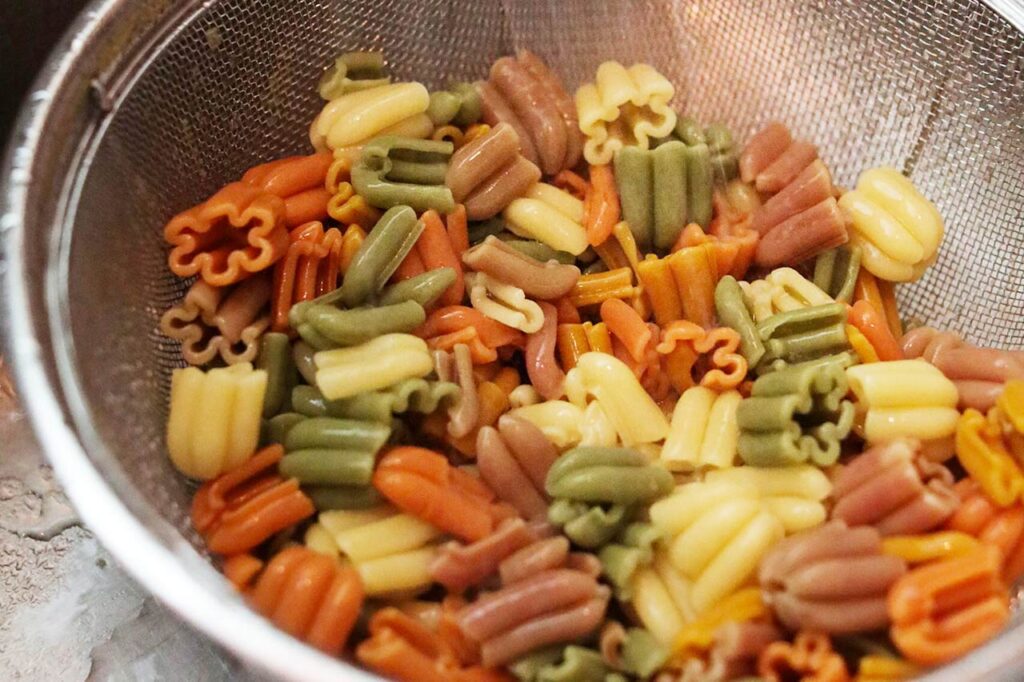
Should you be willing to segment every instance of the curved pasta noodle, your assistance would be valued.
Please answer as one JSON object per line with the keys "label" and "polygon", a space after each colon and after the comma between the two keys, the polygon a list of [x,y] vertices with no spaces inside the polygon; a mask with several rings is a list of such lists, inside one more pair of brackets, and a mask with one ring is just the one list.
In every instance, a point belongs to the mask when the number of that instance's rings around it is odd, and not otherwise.
{"label": "curved pasta noodle", "polygon": [[324,220],[328,215],[327,205],[332,193],[325,188],[327,174],[333,162],[331,153],[324,152],[307,156],[289,157],[250,168],[243,176],[242,182],[252,185],[281,198],[284,202],[285,222],[291,229],[312,221]]}
{"label": "curved pasta noodle", "polygon": [[731,466],[736,458],[739,433],[736,411],[742,398],[738,391],[731,390],[718,394],[707,388],[696,386],[688,389],[681,395],[675,406],[670,425],[670,429],[660,454],[661,461],[672,470],[688,471],[711,467],[718,468]]}
{"label": "curved pasta noodle", "polygon": [[284,258],[275,265],[271,320],[273,331],[284,331],[288,329],[290,309],[296,303],[311,300],[335,290],[338,285],[338,277],[341,272],[345,237],[337,228],[324,229],[322,223],[314,221],[297,228],[290,234],[291,242]]}
{"label": "curved pasta noodle", "polygon": [[777,122],[771,122],[753,136],[739,157],[739,171],[742,181],[753,184],[759,193],[772,194],[779,192],[792,182],[808,166],[818,158],[816,147],[808,142],[793,140],[790,132],[784,124]]}
{"label": "curved pasta noodle", "polygon": [[580,276],[577,266],[561,264],[550,260],[543,263],[520,252],[494,236],[488,236],[483,242],[474,246],[462,254],[462,260],[467,266],[476,271],[485,273],[494,278],[522,289],[527,296],[545,300],[557,299],[569,293],[573,288]]}
{"label": "curved pasta noodle", "polygon": [[387,75],[382,54],[378,52],[347,52],[336,57],[333,63],[322,76],[317,90],[323,99],[329,101],[353,91],[363,90],[388,84],[391,78]]}
{"label": "curved pasta noodle", "polygon": [[883,553],[880,533],[869,525],[849,529],[843,521],[832,521],[825,525],[790,537],[780,542],[762,560],[758,576],[766,601],[784,625],[793,630],[803,629],[832,634],[846,634],[879,630],[889,625],[886,597],[890,587],[906,572],[906,564],[902,559]]}
{"label": "curved pasta noodle", "polygon": [[882,167],[864,171],[860,176],[855,190],[846,193],[840,198],[839,205],[852,227],[851,243],[862,248],[861,262],[863,267],[881,279],[897,282],[917,280],[927,267],[933,263],[944,234],[943,221],[935,206],[918,192],[911,182],[895,169]]}
{"label": "curved pasta noodle", "polygon": [[186,293],[182,301],[165,311],[160,320],[160,328],[163,335],[181,342],[182,357],[191,365],[204,365],[219,356],[228,365],[255,360],[258,350],[258,341],[271,322],[264,313],[264,309],[271,296],[271,286],[266,277],[257,275],[249,278],[231,288],[213,287],[201,279],[196,280]]}
{"label": "curved pasta noodle", "polygon": [[776,314],[759,323],[757,328],[766,351],[756,370],[762,373],[798,363],[812,361],[830,356],[845,355],[850,358],[848,351],[850,347],[847,331],[847,312],[844,304],[833,303],[799,308]]}
{"label": "curved pasta noodle", "polygon": [[351,168],[351,183],[356,192],[374,207],[384,209],[406,205],[417,211],[434,210],[450,214],[456,207],[451,191],[444,184],[450,158],[454,150],[452,143],[388,135],[373,138],[363,145],[359,159]]}
{"label": "curved pasta noodle", "polygon": [[633,578],[631,603],[640,621],[662,644],[671,646],[686,624],[696,619],[696,615],[690,601],[690,593],[692,589],[692,582],[676,569],[663,549],[656,552],[652,566],[639,569]]}
{"label": "curved pasta noodle", "polygon": [[425,342],[420,338],[407,334],[385,334],[365,343],[353,347],[322,351],[315,355],[317,387],[328,401],[351,397],[363,392],[379,390],[407,379],[426,376],[433,368],[433,360]]}
{"label": "curved pasta noodle", "polygon": [[747,376],[747,360],[737,352],[741,341],[739,334],[729,327],[721,327],[708,330],[688,321],[683,320],[670,323],[662,330],[661,339],[655,350],[664,357],[665,370],[677,391],[685,391],[696,383],[693,370],[701,355],[706,357],[705,366],[698,382],[702,386],[720,391],[733,389]]}
{"label": "curved pasta noodle", "polygon": [[589,352],[580,356],[575,367],[566,376],[566,391],[570,401],[583,407],[589,395],[600,405],[624,445],[628,446],[660,441],[668,434],[669,426],[662,411],[640,384],[630,369],[618,359],[605,353]]}
{"label": "curved pasta noodle", "polygon": [[935,367],[921,360],[901,360],[860,365],[846,369],[850,387],[855,396],[859,429],[867,441],[872,444],[900,437],[909,437],[927,441],[947,438],[956,431],[959,414],[956,408],[958,397],[956,386]]}
{"label": "curved pasta noodle", "polygon": [[172,272],[180,277],[198,275],[211,286],[227,286],[267,268],[284,256],[289,243],[284,203],[279,197],[245,183],[235,182],[225,186],[204,202],[173,217],[164,228],[164,239],[173,247],[168,257],[168,263]]}
{"label": "curved pasta noodle", "polygon": [[167,447],[172,462],[177,469],[190,477],[207,480],[241,465],[255,451],[259,438],[260,421],[267,382],[267,372],[253,369],[251,363],[239,363],[226,368],[211,369],[207,373],[194,367],[173,370],[171,384],[170,411],[167,428]]}
{"label": "curved pasta noodle", "polygon": [[531,186],[522,197],[512,200],[502,212],[508,229],[515,234],[528,239],[534,239],[555,249],[575,255],[581,254],[589,246],[584,225],[584,206],[582,201],[551,185],[538,182]]}
{"label": "curved pasta noodle", "polygon": [[467,274],[466,279],[470,300],[474,308],[487,317],[509,327],[531,334],[540,330],[544,323],[544,313],[538,304],[527,297],[522,289],[495,279],[481,272]]}
{"label": "curved pasta noodle", "polygon": [[611,354],[613,352],[610,334],[605,323],[601,322],[596,324],[589,322],[569,323],[559,324],[557,330],[557,344],[563,369],[567,371],[575,367],[579,357],[587,352],[603,352]]}
{"label": "curved pasta noodle", "polygon": [[574,307],[581,308],[600,304],[605,301],[613,299],[630,299],[637,295],[639,289],[633,286],[633,272],[628,266],[609,271],[582,275],[578,279],[569,295],[569,300]]}
{"label": "curved pasta noodle", "polygon": [[1003,558],[1002,577],[1006,584],[1011,585],[1024,573],[1024,507],[1018,500],[1005,507],[999,506],[973,478],[967,478],[958,482],[953,488],[960,504],[945,526],[953,533],[937,533],[937,542],[928,542],[927,535],[913,548],[927,551],[931,545],[940,546],[944,551],[940,554],[933,553],[926,555],[929,559],[949,557],[970,552],[978,544],[965,542],[975,538],[983,544],[995,546],[999,549]]}
{"label": "curved pasta noodle", "polygon": [[425,121],[422,137],[428,136],[434,127],[426,113],[429,103],[429,93],[422,84],[413,82],[389,84],[344,94],[328,102],[310,125],[310,142],[318,151],[335,150],[360,144],[376,136],[396,130],[408,135],[411,129],[418,126],[420,120]]}
{"label": "curved pasta noodle", "polygon": [[519,140],[514,129],[505,123],[499,123],[487,133],[460,147],[452,157],[445,180],[457,202],[465,204],[469,220],[483,220],[496,216],[514,199],[525,194],[527,190],[541,179],[541,171],[519,152]]}
{"label": "curved pasta noodle", "polygon": [[637,265],[638,278],[643,285],[644,291],[650,300],[655,320],[662,326],[677,320],[685,319],[704,327],[713,326],[715,317],[714,291],[719,277],[717,258],[713,246],[709,241],[700,244],[683,248],[664,258],[659,259],[650,254]]}
{"label": "curved pasta noodle", "polygon": [[634,450],[626,448],[592,447],[578,447],[563,454],[549,469],[544,488],[551,497],[591,503],[604,503],[630,505],[648,501],[667,494],[671,490],[673,480],[670,474],[660,466],[649,464],[642,454]]}
{"label": "curved pasta noodle", "polygon": [[641,149],[649,149],[651,138],[665,137],[673,131],[678,117],[668,104],[675,94],[673,85],[652,67],[646,64],[635,64],[627,69],[621,63],[609,61],[599,65],[594,83],[588,83],[577,90],[575,97],[580,129],[586,138],[583,155],[589,164],[609,164],[617,151],[627,146],[637,146]]}

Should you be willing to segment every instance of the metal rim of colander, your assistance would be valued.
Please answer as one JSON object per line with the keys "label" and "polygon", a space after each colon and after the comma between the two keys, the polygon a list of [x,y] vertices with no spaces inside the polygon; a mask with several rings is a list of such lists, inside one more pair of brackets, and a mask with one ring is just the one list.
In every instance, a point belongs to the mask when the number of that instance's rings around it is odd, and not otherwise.
{"label": "metal rim of colander", "polygon": [[[291,638],[248,609],[224,584],[197,573],[213,573],[183,538],[154,532],[163,519],[149,503],[123,500],[87,453],[106,453],[104,444],[82,423],[73,406],[78,395],[74,370],[59,343],[49,350],[47,321],[35,317],[33,303],[44,299],[49,325],[59,324],[63,318],[54,280],[65,273],[48,266],[41,298],[34,299],[26,265],[25,236],[34,218],[30,202],[41,189],[35,185],[47,160],[43,153],[50,135],[58,134],[75,99],[89,96],[81,87],[80,62],[85,55],[96,54],[109,30],[128,13],[131,0],[95,0],[76,21],[48,60],[21,112],[0,171],[0,322],[6,321],[7,350],[23,404],[46,455],[83,520],[130,575],[178,615],[249,664],[288,680],[370,680],[376,677],[316,651]],[[1024,627],[1022,623],[969,655],[925,677],[929,680],[997,679],[1006,675],[1005,666],[1024,660]],[[81,155],[74,155],[58,187],[47,188],[59,200],[52,217],[61,224],[44,260],[59,266],[57,243],[73,223],[77,182],[88,168]],[[1018,0],[984,0],[988,5],[1024,34],[1024,4]],[[188,0],[172,15],[179,20],[209,5],[209,0]],[[163,24],[146,46],[150,51],[173,34],[173,25]],[[136,76],[146,64],[145,55],[131,65]]]}

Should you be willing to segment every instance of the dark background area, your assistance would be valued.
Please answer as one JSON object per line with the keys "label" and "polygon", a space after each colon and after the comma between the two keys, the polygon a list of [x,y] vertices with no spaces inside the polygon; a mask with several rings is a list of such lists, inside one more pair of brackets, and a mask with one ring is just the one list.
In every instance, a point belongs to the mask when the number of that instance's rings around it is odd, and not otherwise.
{"label": "dark background area", "polygon": [[0,0],[0,150],[5,146],[22,100],[47,56],[78,12],[87,4],[87,0]]}

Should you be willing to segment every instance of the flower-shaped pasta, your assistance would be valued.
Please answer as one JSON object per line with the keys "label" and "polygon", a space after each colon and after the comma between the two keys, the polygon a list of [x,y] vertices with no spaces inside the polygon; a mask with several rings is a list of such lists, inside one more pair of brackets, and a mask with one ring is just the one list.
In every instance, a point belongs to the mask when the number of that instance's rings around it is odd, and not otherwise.
{"label": "flower-shaped pasta", "polygon": [[364,593],[359,575],[355,571],[304,547],[294,546],[280,551],[269,562],[248,594],[252,606],[286,632],[331,655],[339,655],[360,614],[364,598]]}
{"label": "flower-shaped pasta", "polygon": [[841,656],[833,650],[829,636],[818,632],[799,632],[793,643],[781,641],[770,644],[762,652],[758,661],[758,673],[761,678],[771,682],[796,679],[808,682],[848,682],[851,677]]}
{"label": "flower-shaped pasta", "polygon": [[333,162],[331,153],[324,152],[307,156],[289,157],[250,168],[242,177],[242,182],[255,186],[284,200],[286,222],[290,229],[312,221],[324,220],[328,215],[327,206],[332,194],[325,187],[326,176]]}
{"label": "flower-shaped pasta", "polygon": [[686,389],[677,402],[671,420],[669,433],[661,450],[660,459],[669,469],[685,471],[732,466],[736,457],[739,429],[736,412],[742,398],[737,390],[729,390],[719,394],[700,385]]}
{"label": "flower-shaped pasta", "polygon": [[516,56],[499,58],[491,67],[489,80],[476,83],[481,96],[484,121],[493,126],[503,122],[509,124],[518,136],[520,148],[524,157],[541,168],[546,175],[554,175],[562,170],[574,167],[578,163],[583,144],[575,108],[560,80],[537,55],[522,49]]}
{"label": "flower-shaped pasta", "polygon": [[943,465],[930,461],[922,455],[919,441],[898,439],[876,445],[853,459],[834,474],[834,489],[835,503],[831,514],[832,518],[841,520],[851,526],[872,525],[884,535],[921,533],[938,527],[955,512],[961,501],[953,491],[953,476]]}
{"label": "flower-shaped pasta", "polygon": [[846,372],[850,387],[855,396],[858,415],[858,429],[870,444],[902,437],[916,438],[922,441],[934,441],[951,436],[957,428],[959,413],[956,408],[958,397],[956,386],[935,367],[921,360],[900,360],[887,362],[878,362],[849,367]]}
{"label": "flower-shaped pasta", "polygon": [[180,277],[198,275],[211,286],[227,286],[269,267],[284,255],[289,244],[284,202],[277,196],[242,182],[235,182],[225,186],[205,202],[175,216],[164,228],[164,238],[173,247],[168,257],[169,268]]}
{"label": "flower-shaped pasta", "polygon": [[833,465],[840,453],[840,441],[849,434],[854,422],[854,407],[845,397],[848,386],[842,357],[827,357],[820,360],[797,364],[761,376],[754,383],[750,397],[742,401],[737,411],[740,433],[738,448],[741,458],[748,464],[759,466],[779,466],[811,461],[820,466]]}
{"label": "flower-shaped pasta", "polygon": [[909,179],[893,168],[880,167],[863,172],[860,176],[855,190],[846,193],[839,199],[839,206],[852,226],[851,243],[862,249],[862,266],[880,279],[897,282],[917,280],[935,259],[944,234],[943,221],[935,206],[918,191]]}
{"label": "flower-shaped pasta", "polygon": [[317,151],[332,150],[355,146],[381,134],[391,134],[425,138],[433,131],[433,123],[426,114],[430,101],[429,93],[423,84],[412,82],[389,84],[346,93],[328,102],[310,125],[310,141]]}
{"label": "flower-shaped pasta", "polygon": [[920,327],[906,333],[900,341],[902,350],[908,359],[922,357],[942,371],[957,387],[959,398],[958,407],[986,411],[993,406],[1003,390],[1006,381],[1024,379],[1024,352],[976,347],[966,343],[954,332],[941,332],[929,327]]}
{"label": "flower-shaped pasta", "polygon": [[228,556],[251,550],[275,534],[307,518],[315,512],[313,504],[299,489],[298,480],[284,480],[276,471],[276,466],[285,453],[280,445],[271,445],[260,451],[241,465],[202,485],[194,497],[190,513],[193,525],[203,538],[211,552]]}
{"label": "flower-shaped pasta", "polygon": [[253,369],[251,363],[239,363],[226,368],[215,368],[206,372],[194,367],[174,370],[171,383],[170,412],[167,429],[167,447],[172,462],[177,469],[190,477],[207,480],[239,466],[254,453],[258,442],[263,403],[267,382],[267,372]]}
{"label": "flower-shaped pasta", "polygon": [[514,199],[521,196],[542,177],[540,170],[520,154],[518,137],[512,127],[504,123],[500,123],[484,135],[464,145],[455,152],[451,158],[445,181],[457,202],[465,204],[469,220],[485,220],[498,214]]}
{"label": "flower-shaped pasta", "polygon": [[534,239],[555,249],[578,255],[588,248],[587,232],[583,224],[584,216],[583,202],[564,191],[545,183],[535,183],[522,196],[511,201],[502,213],[508,229],[519,236],[529,239]]}
{"label": "flower-shaped pasta", "polygon": [[665,137],[675,129],[677,116],[668,103],[676,93],[672,84],[652,67],[646,64],[635,64],[627,69],[621,63],[610,61],[601,64],[597,70],[595,82],[586,84],[577,90],[575,97],[580,129],[586,137],[583,154],[588,163],[595,165],[610,163],[616,152],[625,147],[634,145],[642,149],[649,149],[651,138]]}
{"label": "flower-shaped pasta", "polygon": [[258,340],[270,323],[263,311],[271,295],[271,285],[266,277],[258,275],[244,280],[232,288],[213,287],[201,279],[195,281],[186,293],[182,301],[168,309],[160,319],[160,328],[163,334],[181,342],[182,357],[191,365],[204,365],[219,355],[227,364],[255,361],[258,350]]}
{"label": "flower-shaped pasta", "polygon": [[902,559],[882,553],[881,535],[872,527],[849,528],[841,521],[833,521],[825,525],[790,537],[777,544],[762,560],[759,570],[759,581],[766,600],[783,624],[794,631],[800,629],[838,634],[875,631],[889,625],[886,597],[890,586],[906,572],[906,564]]}
{"label": "flower-shaped pasta", "polygon": [[[737,352],[741,339],[736,331],[726,326],[707,330],[689,321],[681,320],[668,324],[662,331],[661,338],[656,348],[657,352],[663,356],[665,368],[674,387],[679,391],[684,391],[697,383],[701,386],[721,391],[734,389],[747,375],[747,366],[745,358]],[[697,368],[700,378],[696,379],[694,369],[703,357],[704,362]]]}

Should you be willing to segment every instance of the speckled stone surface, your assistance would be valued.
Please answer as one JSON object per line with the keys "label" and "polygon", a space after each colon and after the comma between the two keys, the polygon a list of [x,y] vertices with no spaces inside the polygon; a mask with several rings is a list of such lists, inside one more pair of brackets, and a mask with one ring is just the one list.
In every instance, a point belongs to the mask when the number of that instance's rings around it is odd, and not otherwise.
{"label": "speckled stone surface", "polygon": [[85,680],[129,682],[149,680],[200,681],[254,680],[264,679],[243,669],[238,662],[183,623],[136,584],[117,564],[87,529],[83,527],[55,481],[32,436],[30,426],[12,396],[6,394],[0,378],[0,680],[61,682]]}

